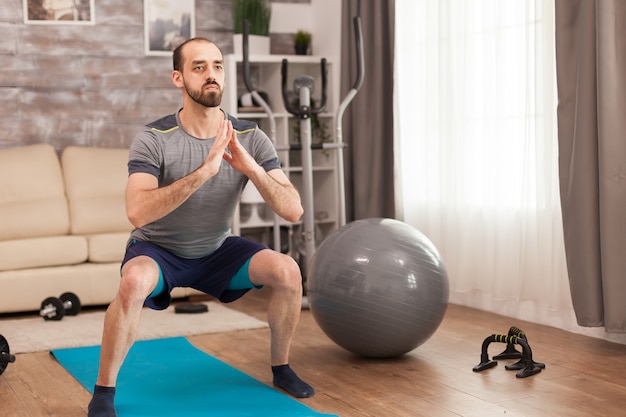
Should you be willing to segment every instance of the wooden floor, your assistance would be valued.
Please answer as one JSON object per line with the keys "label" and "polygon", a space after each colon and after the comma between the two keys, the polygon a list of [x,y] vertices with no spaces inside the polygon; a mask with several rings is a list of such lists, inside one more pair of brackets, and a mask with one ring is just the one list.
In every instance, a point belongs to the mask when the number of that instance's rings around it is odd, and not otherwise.
{"label": "wooden floor", "polygon": [[[309,310],[303,312],[292,351],[291,364],[296,371],[316,388],[316,396],[301,401],[320,412],[336,414],[342,417],[438,417],[469,416],[476,417],[509,416],[547,417],[626,416],[626,346],[565,332],[557,329],[519,321],[451,304],[441,326],[431,339],[407,355],[389,360],[360,359],[338,347],[325,336],[317,326]],[[53,416],[72,417],[85,416],[90,395],[46,353],[19,354],[0,378],[0,415],[7,417],[30,417]],[[190,337],[194,345],[267,384],[271,384],[269,365],[269,330],[263,329]],[[523,379],[516,378],[515,371],[506,371],[504,365],[512,361],[500,361],[497,367],[478,374],[471,369],[480,362],[481,344],[492,333],[507,333],[510,326],[517,326],[526,333],[536,361],[546,363],[546,369],[539,374]],[[234,303],[230,306],[265,320],[266,294],[264,289]],[[489,348],[490,358],[502,351],[506,345],[494,343]]]}

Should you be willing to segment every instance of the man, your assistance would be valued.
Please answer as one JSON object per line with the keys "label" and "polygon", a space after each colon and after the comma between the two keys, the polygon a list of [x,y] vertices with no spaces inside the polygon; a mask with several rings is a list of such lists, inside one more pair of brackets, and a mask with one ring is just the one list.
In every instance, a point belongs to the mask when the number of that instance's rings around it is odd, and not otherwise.
{"label": "man", "polygon": [[89,409],[89,417],[117,416],[113,405],[117,375],[127,354],[135,339],[143,306],[164,310],[171,302],[170,291],[175,287],[191,287],[212,295],[224,302],[234,301],[252,288],[269,287],[271,291],[268,307],[268,320],[271,331],[271,364],[274,384],[299,398],[314,396],[314,390],[291,370],[288,363],[289,351],[301,310],[302,282],[299,267],[292,258],[252,241],[230,235],[230,227],[239,196],[248,180],[252,181],[271,208],[287,221],[297,221],[303,213],[299,195],[282,170],[274,148],[266,135],[253,123],[238,120],[224,113],[220,108],[225,76],[221,51],[212,41],[197,37],[180,45],[173,53],[174,68],[171,81],[182,91],[183,109],[150,124],[134,139],[129,156],[129,174],[126,192],[127,215],[134,227],[122,265],[119,291],[106,311],[98,377]]}

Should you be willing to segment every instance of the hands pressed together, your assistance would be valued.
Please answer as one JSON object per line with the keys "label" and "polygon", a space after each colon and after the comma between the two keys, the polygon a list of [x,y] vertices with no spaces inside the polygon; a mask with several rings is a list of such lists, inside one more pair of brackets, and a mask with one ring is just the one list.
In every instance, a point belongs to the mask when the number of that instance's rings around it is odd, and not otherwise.
{"label": "hands pressed together", "polygon": [[206,163],[210,165],[213,175],[218,172],[222,159],[226,160],[233,168],[242,173],[248,174],[255,169],[258,165],[254,159],[242,146],[238,139],[235,131],[230,121],[225,119],[220,124],[215,141],[206,159]]}

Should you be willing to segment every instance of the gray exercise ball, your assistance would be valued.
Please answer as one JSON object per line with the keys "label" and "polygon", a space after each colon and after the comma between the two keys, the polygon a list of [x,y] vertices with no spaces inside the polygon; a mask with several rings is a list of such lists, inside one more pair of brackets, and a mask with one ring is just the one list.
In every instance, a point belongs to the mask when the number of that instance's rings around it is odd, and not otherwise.
{"label": "gray exercise ball", "polygon": [[317,323],[327,336],[339,346],[359,356],[374,358],[386,358],[398,356],[413,350],[430,338],[440,325],[447,308],[449,293],[447,272],[438,251],[429,239],[415,228],[403,222],[393,219],[371,218],[352,222],[337,230],[322,242],[311,261],[307,276],[307,292],[310,308]]}

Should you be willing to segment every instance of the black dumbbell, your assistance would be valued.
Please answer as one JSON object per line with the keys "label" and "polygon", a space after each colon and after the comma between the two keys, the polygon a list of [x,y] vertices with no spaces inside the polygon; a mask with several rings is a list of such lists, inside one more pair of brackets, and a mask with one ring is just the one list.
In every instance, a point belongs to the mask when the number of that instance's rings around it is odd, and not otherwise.
{"label": "black dumbbell", "polygon": [[41,304],[40,315],[46,320],[53,320],[57,321],[62,319],[66,315],[77,315],[81,309],[81,304],[77,295],[70,292],[62,293],[59,298],[51,297],[46,298]]}
{"label": "black dumbbell", "polygon": [[15,356],[10,354],[9,346],[7,340],[0,334],[0,375],[2,375],[9,363],[15,362]]}

